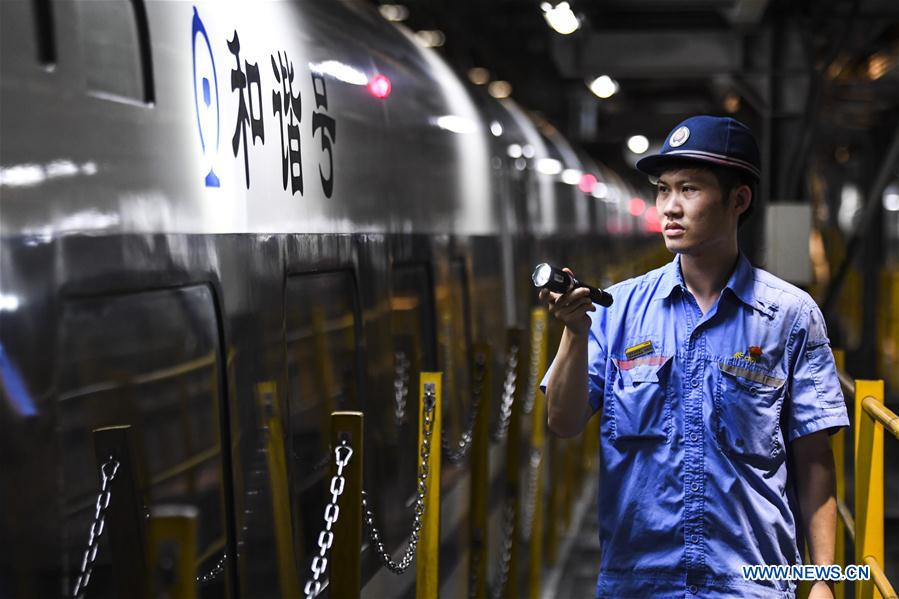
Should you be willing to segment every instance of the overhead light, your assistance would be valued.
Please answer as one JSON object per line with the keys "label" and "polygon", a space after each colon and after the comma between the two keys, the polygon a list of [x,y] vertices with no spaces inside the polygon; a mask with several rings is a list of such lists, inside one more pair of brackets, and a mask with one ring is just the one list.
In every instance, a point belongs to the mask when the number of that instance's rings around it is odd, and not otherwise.
{"label": "overhead light", "polygon": [[593,80],[588,86],[592,93],[594,93],[598,98],[606,99],[618,92],[619,86],[615,80],[606,75],[601,75]]}
{"label": "overhead light", "polygon": [[507,152],[508,156],[512,158],[522,158],[522,149],[520,145],[515,143],[508,145]]}
{"label": "overhead light", "polygon": [[445,42],[445,36],[440,30],[422,30],[415,33],[416,39],[421,46],[428,48],[433,48],[442,47]]}
{"label": "overhead light", "polygon": [[895,184],[887,187],[883,196],[883,205],[885,210],[891,212],[899,212],[899,184]]}
{"label": "overhead light", "polygon": [[534,157],[536,153],[535,147],[529,144],[525,144],[522,148],[522,153],[524,157],[530,159]]}
{"label": "overhead light", "polygon": [[471,82],[476,85],[486,85],[490,80],[490,73],[486,68],[480,67],[475,67],[468,70],[468,77]]}
{"label": "overhead light", "polygon": [[543,174],[553,176],[557,175],[562,172],[562,165],[560,161],[550,158],[541,158],[536,161],[535,167],[537,171]]}
{"label": "overhead light", "polygon": [[590,173],[586,173],[582,175],[582,176],[578,184],[580,190],[585,193],[591,193],[598,182],[596,177]]}
{"label": "overhead light", "polygon": [[628,139],[627,144],[628,149],[635,154],[643,154],[649,149],[649,141],[644,135],[634,135]]}
{"label": "overhead light", "polygon": [[870,57],[867,63],[867,75],[869,79],[873,81],[881,78],[895,65],[895,61],[889,53],[881,51],[876,53]]}
{"label": "overhead light", "polygon": [[729,114],[734,114],[740,111],[741,105],[741,100],[740,96],[733,92],[729,92],[725,97],[723,103],[724,108]]}
{"label": "overhead light", "polygon": [[496,137],[500,137],[503,133],[503,128],[500,122],[493,120],[490,125],[490,132]]}
{"label": "overhead light", "polygon": [[548,2],[543,2],[541,6],[544,18],[549,26],[558,33],[564,35],[570,34],[577,30],[580,26],[579,20],[572,10],[568,2],[561,2],[554,7]]}
{"label": "overhead light", "polygon": [[642,216],[646,210],[647,206],[645,201],[641,198],[637,197],[632,197],[628,204],[629,211],[631,215],[636,216]]}
{"label": "overhead light", "polygon": [[0,311],[14,312],[19,308],[20,302],[18,297],[14,295],[8,294],[4,294],[0,293]]}
{"label": "overhead light", "polygon": [[493,98],[502,99],[509,97],[512,91],[512,86],[508,81],[498,80],[490,83],[488,87],[488,92]]}
{"label": "overhead light", "polygon": [[564,183],[571,185],[578,185],[581,179],[582,172],[576,169],[564,169],[561,174],[561,178]]}
{"label": "overhead light", "polygon": [[379,11],[383,18],[392,22],[401,22],[407,19],[409,15],[409,11],[406,6],[399,4],[383,4],[379,7]]}
{"label": "overhead light", "polygon": [[604,199],[608,197],[608,188],[607,184],[599,180],[595,185],[592,192],[593,197],[600,199]]}

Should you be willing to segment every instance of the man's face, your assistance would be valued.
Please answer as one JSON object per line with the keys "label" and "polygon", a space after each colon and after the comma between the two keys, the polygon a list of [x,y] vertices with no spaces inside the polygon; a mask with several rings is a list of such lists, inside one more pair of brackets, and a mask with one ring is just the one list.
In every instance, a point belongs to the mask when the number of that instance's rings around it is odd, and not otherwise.
{"label": "man's face", "polygon": [[656,208],[661,222],[664,240],[669,251],[690,255],[698,255],[728,249],[735,241],[739,214],[734,201],[722,201],[721,190],[717,179],[711,171],[699,168],[665,171],[659,178],[656,199]]}

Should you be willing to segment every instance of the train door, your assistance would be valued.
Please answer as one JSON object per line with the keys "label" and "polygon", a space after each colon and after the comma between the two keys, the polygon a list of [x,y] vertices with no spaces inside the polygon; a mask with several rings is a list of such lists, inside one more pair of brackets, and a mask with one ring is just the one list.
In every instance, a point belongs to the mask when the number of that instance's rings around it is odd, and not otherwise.
{"label": "train door", "polygon": [[[58,510],[48,509],[43,513],[58,513],[62,588],[72,591],[80,572],[98,495],[99,468],[108,457],[94,454],[95,428],[130,425],[133,464],[120,464],[116,477],[134,477],[142,501],[149,509],[147,527],[155,515],[178,513],[191,522],[195,543],[170,543],[157,546],[157,568],[150,572],[149,586],[164,595],[175,585],[193,586],[195,580],[179,581],[179,564],[188,563],[188,571],[197,573],[200,597],[228,596],[226,579],[228,547],[227,516],[230,494],[226,437],[226,404],[221,384],[223,366],[214,298],[210,287],[199,285],[190,287],[64,300],[59,331],[56,412],[58,464]],[[113,596],[113,568],[122,569],[122,562],[135,556],[112,553],[109,531],[101,538],[88,593],[93,596]],[[124,501],[123,497],[111,497],[111,501]],[[51,595],[60,588],[58,581]]]}

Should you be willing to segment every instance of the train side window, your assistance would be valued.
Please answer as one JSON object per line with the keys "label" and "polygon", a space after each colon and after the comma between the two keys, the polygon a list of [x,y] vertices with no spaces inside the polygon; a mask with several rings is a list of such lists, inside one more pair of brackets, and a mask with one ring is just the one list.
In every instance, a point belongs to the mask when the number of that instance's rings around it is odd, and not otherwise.
{"label": "train side window", "polygon": [[287,443],[292,506],[299,506],[299,512],[294,512],[293,522],[295,543],[301,568],[308,569],[304,564],[317,551],[317,532],[325,505],[325,481],[330,463],[329,445],[330,415],[335,410],[358,409],[359,401],[358,378],[360,374],[357,349],[359,319],[356,298],[356,286],[352,271],[342,270],[329,272],[289,275],[286,284],[286,340],[288,388]]}
{"label": "train side window", "polygon": [[85,78],[88,89],[98,95],[115,99],[134,100],[149,104],[155,102],[155,96],[148,19],[143,0],[79,0],[75,2],[83,54]]}
{"label": "train side window", "polygon": [[386,546],[391,552],[400,546],[408,532],[407,515],[403,510],[387,509],[387,506],[404,505],[416,494],[418,411],[419,372],[436,370],[436,339],[432,277],[430,265],[426,263],[396,263],[392,269],[390,306],[391,310],[391,334],[394,356],[393,386],[390,391],[388,408],[377,416],[382,430],[377,436],[369,436],[373,451],[370,471],[376,480],[394,480],[394,485],[380,485],[374,500],[379,512],[376,517],[382,519]]}
{"label": "train side window", "polygon": [[[98,466],[94,455],[92,429],[115,425],[131,425],[137,483],[151,511],[166,506],[188,506],[187,512],[196,513],[197,533],[196,563],[199,573],[209,571],[226,554],[225,474],[221,415],[225,404],[219,383],[222,369],[216,312],[211,291],[204,285],[176,289],[148,291],[114,296],[70,299],[65,301],[61,318],[56,383],[59,394],[55,403],[60,457],[60,527],[64,588],[71,589],[78,574],[88,532],[93,516],[98,484]],[[102,597],[111,584],[112,561],[106,534],[101,542],[90,590]],[[222,575],[202,587],[203,596],[222,596],[227,592]]]}
{"label": "train side window", "polygon": [[466,425],[471,396],[470,358],[472,345],[468,279],[464,258],[452,257],[449,264],[449,275],[446,285],[437,289],[438,320],[438,334],[440,353],[439,367],[444,373],[444,412],[443,431],[448,441],[452,443],[459,439]]}

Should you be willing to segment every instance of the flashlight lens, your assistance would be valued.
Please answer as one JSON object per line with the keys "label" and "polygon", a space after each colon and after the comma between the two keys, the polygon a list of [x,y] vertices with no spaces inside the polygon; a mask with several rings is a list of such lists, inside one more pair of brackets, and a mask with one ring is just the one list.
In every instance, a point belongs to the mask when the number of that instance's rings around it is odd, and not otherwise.
{"label": "flashlight lens", "polygon": [[550,280],[552,272],[552,267],[546,263],[542,263],[537,266],[532,276],[533,283],[537,287],[544,287]]}

